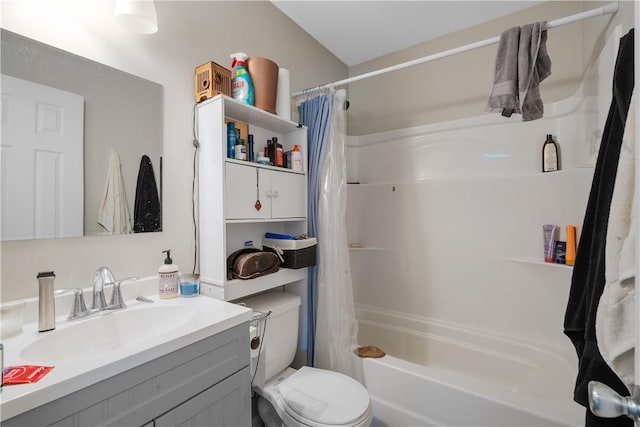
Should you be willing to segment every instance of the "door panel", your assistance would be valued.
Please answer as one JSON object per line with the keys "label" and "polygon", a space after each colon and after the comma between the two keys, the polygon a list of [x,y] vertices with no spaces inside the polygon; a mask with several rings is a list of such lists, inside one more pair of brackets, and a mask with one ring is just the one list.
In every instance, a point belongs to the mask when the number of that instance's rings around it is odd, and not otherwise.
{"label": "door panel", "polygon": [[2,186],[1,190],[2,214],[2,240],[83,236],[83,206],[84,200],[83,155],[84,98],[78,95],[8,76],[2,74],[2,111],[0,115],[2,128]]}
{"label": "door panel", "polygon": [[298,174],[273,172],[272,181],[272,218],[301,218],[306,216],[306,202],[305,198],[306,176]]}

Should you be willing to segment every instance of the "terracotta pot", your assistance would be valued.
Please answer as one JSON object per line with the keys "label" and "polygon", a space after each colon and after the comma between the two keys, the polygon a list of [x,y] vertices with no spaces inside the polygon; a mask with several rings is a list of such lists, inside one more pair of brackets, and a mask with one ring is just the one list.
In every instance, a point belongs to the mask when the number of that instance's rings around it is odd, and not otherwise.
{"label": "terracotta pot", "polygon": [[266,58],[258,57],[249,57],[247,61],[247,69],[251,77],[254,88],[255,106],[259,108],[274,114],[276,113],[276,107],[278,80],[278,74],[279,68],[276,63]]}

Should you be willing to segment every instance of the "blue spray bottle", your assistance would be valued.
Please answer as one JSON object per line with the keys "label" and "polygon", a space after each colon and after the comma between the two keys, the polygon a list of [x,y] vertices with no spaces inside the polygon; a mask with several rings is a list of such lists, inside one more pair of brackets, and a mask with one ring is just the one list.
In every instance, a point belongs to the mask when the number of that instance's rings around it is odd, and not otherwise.
{"label": "blue spray bottle", "polygon": [[232,61],[231,68],[235,67],[235,74],[232,80],[232,97],[239,101],[254,106],[254,90],[251,78],[246,68],[246,61],[248,58],[247,53],[239,52],[231,55]]}

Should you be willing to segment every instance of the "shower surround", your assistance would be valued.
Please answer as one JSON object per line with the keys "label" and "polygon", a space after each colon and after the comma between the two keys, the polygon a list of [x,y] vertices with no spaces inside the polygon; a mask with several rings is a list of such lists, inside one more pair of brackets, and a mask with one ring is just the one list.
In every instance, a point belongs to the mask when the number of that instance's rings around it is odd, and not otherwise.
{"label": "shower surround", "polygon": [[[392,357],[365,361],[365,378],[373,400],[378,425],[395,425],[399,422],[433,425],[459,425],[462,420],[428,409],[427,405],[411,405],[409,398],[392,399],[385,391],[385,378],[401,381],[393,390],[408,389],[424,397],[438,393],[433,384],[459,393],[456,398],[482,397],[469,402],[494,417],[475,424],[512,425],[514,409],[527,423],[569,425],[581,424],[585,409],[572,401],[573,383],[577,369],[575,351],[563,333],[563,318],[568,296],[572,267],[543,263],[542,224],[577,225],[580,232],[602,127],[610,98],[604,89],[600,96],[585,96],[582,88],[573,97],[546,106],[544,119],[523,123],[517,115],[508,120],[497,115],[486,115],[439,124],[349,138],[347,152],[349,181],[347,217],[351,270],[359,330],[358,345],[378,345]],[[547,133],[555,136],[561,152],[561,172],[541,173],[541,150]]]}

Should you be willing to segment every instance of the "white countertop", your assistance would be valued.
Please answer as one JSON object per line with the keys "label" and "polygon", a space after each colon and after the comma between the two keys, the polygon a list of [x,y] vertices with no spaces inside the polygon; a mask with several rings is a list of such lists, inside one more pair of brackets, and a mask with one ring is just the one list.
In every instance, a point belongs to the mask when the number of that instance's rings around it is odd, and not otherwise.
{"label": "white countertop", "polygon": [[[123,284],[123,295],[128,306],[125,310],[144,310],[165,305],[188,305],[194,314],[189,321],[172,330],[107,351],[102,354],[94,353],[87,357],[75,357],[71,360],[39,361],[21,359],[20,353],[23,348],[51,332],[38,332],[37,320],[33,319],[33,299],[28,300],[25,317],[26,322],[21,333],[1,340],[4,346],[4,367],[19,365],[35,365],[56,366],[36,383],[19,385],[5,385],[0,394],[0,414],[3,421],[81,389],[167,354],[242,323],[251,321],[252,311],[244,307],[200,295],[195,297],[161,300],[156,293],[136,293],[149,297],[155,303],[144,303],[135,300],[136,292],[153,289],[141,282],[138,286],[129,285],[126,293]],[[95,317],[70,322],[66,320],[68,314],[66,309],[60,310],[56,299],[56,332],[69,328],[80,322],[91,322]],[[85,292],[85,299],[90,303],[91,292]],[[170,318],[161,321],[173,322]],[[67,301],[60,304],[68,306]],[[35,309],[37,315],[37,300]]]}

